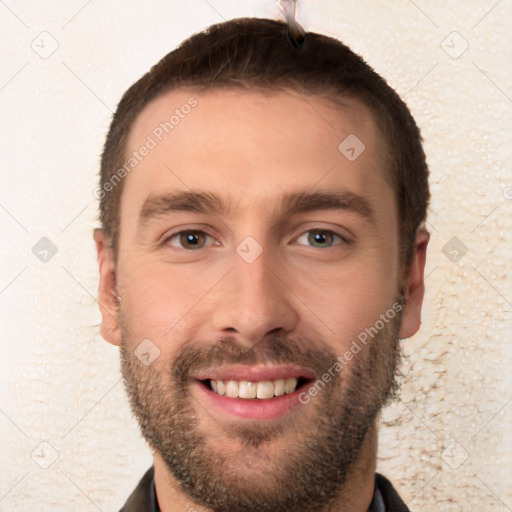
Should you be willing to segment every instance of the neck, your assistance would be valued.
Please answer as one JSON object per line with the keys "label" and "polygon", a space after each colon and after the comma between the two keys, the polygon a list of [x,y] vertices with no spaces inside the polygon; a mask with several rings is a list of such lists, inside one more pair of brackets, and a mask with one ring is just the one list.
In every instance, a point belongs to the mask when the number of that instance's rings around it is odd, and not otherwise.
{"label": "neck", "polygon": [[[337,500],[326,512],[367,512],[373,497],[374,488],[378,439],[376,425],[369,430],[362,447],[359,459],[347,477],[346,482]],[[178,482],[168,468],[159,453],[154,452],[155,484],[158,502],[161,512],[181,512],[191,510],[198,512],[211,512],[211,510],[195,503],[181,488]]]}

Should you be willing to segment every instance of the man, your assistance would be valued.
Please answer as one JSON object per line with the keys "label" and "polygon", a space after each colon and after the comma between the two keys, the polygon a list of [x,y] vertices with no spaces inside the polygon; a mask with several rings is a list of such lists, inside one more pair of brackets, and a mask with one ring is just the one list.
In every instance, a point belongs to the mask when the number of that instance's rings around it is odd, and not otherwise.
{"label": "man", "polygon": [[165,57],[124,94],[112,122],[103,153],[99,193],[102,229],[94,231],[100,271],[99,301],[102,315],[101,335],[121,350],[122,373],[135,417],[154,454],[154,463],[122,509],[126,512],[223,511],[400,511],[408,509],[387,479],[376,473],[378,411],[395,395],[400,338],[408,338],[419,330],[428,232],[423,228],[429,199],[428,174],[419,131],[406,106],[380,76],[338,40],[308,32],[302,45],[293,44],[285,23],[261,19],[238,19],[219,24],[189,38]]}

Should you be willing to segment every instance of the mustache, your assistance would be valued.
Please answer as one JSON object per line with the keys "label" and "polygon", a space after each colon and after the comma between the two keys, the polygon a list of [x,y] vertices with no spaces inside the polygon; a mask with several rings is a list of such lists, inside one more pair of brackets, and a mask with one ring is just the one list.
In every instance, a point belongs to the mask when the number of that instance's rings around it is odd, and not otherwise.
{"label": "mustache", "polygon": [[303,366],[310,369],[319,377],[338,360],[336,355],[329,347],[318,347],[313,341],[301,338],[295,339],[274,335],[265,338],[250,347],[243,346],[235,337],[225,337],[212,344],[202,344],[186,342],[176,358],[170,371],[173,380],[184,387],[190,379],[192,374],[200,372],[212,367],[227,365],[279,365],[286,364]]}

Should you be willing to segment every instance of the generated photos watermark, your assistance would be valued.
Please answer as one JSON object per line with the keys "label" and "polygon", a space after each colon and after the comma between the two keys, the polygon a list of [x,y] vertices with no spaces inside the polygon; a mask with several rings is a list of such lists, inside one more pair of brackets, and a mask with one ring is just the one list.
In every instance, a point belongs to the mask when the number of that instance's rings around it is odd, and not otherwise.
{"label": "generated photos watermark", "polygon": [[337,361],[312,384],[307,390],[300,393],[298,398],[301,404],[306,405],[311,401],[311,397],[316,396],[320,391],[324,389],[327,384],[336,377],[336,376],[362,349],[361,345],[366,346],[370,337],[372,338],[388,324],[403,308],[402,304],[395,302],[386,312],[381,314],[378,320],[370,327],[366,328],[358,334],[357,339],[352,341],[350,348],[346,350],[343,354],[337,357]]}
{"label": "generated photos watermark", "polygon": [[164,140],[165,136],[172,132],[198,104],[197,98],[191,97],[181,107],[175,109],[169,119],[158,124],[146,138],[145,142],[127,158],[125,162],[104,184],[96,186],[93,192],[94,197],[100,200],[104,198],[108,192],[111,192],[123,178],[131,172],[154,149]]}

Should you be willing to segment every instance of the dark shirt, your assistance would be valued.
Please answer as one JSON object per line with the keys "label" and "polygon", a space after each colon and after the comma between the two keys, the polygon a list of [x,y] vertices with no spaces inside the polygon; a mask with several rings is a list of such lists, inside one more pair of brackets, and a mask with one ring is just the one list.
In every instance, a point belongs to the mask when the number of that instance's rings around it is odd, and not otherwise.
{"label": "dark shirt", "polygon": [[[160,512],[156,496],[156,492],[154,478],[154,465],[146,473],[130,496],[120,512]],[[395,490],[390,482],[382,475],[376,473],[375,478],[375,486],[374,495],[371,503],[368,512],[410,512]]]}

